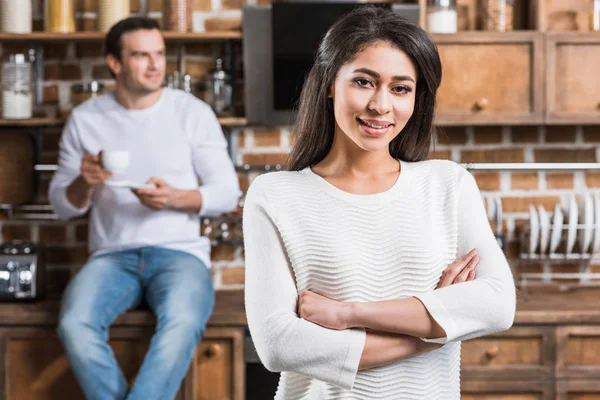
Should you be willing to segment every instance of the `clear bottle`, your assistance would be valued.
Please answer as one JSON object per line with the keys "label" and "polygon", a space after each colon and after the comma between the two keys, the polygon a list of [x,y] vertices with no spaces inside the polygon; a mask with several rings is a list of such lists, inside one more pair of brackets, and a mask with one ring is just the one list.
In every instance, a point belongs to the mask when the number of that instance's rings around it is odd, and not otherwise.
{"label": "clear bottle", "polygon": [[483,18],[484,30],[491,31],[504,32],[513,30],[514,6],[514,0],[483,0]]}
{"label": "clear bottle", "polygon": [[457,33],[457,19],[456,0],[428,0],[427,7],[427,30],[431,33]]}
{"label": "clear bottle", "polygon": [[2,89],[2,117],[5,119],[27,119],[32,117],[33,113],[33,85],[32,66],[25,54],[12,54],[2,63],[2,79],[1,83]]}
{"label": "clear bottle", "polygon": [[592,5],[592,11],[590,15],[590,30],[593,31],[600,31],[600,0],[593,0]]}
{"label": "clear bottle", "polygon": [[70,33],[75,32],[75,0],[45,0],[44,12],[45,18],[45,32]]}
{"label": "clear bottle", "polygon": [[218,114],[228,111],[232,105],[232,78],[229,73],[223,70],[222,59],[216,59],[216,68],[212,73],[207,76],[206,81],[205,100],[213,109]]}

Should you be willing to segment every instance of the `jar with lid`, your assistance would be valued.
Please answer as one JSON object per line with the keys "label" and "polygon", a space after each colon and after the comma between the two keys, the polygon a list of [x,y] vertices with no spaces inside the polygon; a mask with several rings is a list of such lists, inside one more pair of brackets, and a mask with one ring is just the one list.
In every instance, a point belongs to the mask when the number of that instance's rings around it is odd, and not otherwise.
{"label": "jar with lid", "polygon": [[30,33],[32,30],[32,0],[0,0],[1,27],[0,28],[2,32],[17,33]]}
{"label": "jar with lid", "polygon": [[217,114],[225,112],[231,108],[232,102],[232,79],[231,74],[223,70],[222,59],[216,59],[216,69],[207,76],[205,83],[205,100],[213,109]]}
{"label": "jar with lid", "polygon": [[593,0],[592,3],[592,8],[590,16],[590,30],[593,31],[600,31],[600,0]]}
{"label": "jar with lid", "polygon": [[169,31],[184,32],[188,32],[192,31],[192,9],[193,7],[192,0],[163,0],[163,25],[165,30]]}
{"label": "jar with lid", "polygon": [[457,21],[456,0],[428,0],[427,7],[427,30],[431,33],[457,33]]}
{"label": "jar with lid", "polygon": [[44,14],[45,16],[45,31],[49,32],[66,33],[70,33],[75,32],[75,0],[45,0]]}
{"label": "jar with lid", "polygon": [[483,8],[483,18],[482,16],[484,30],[491,31],[504,32],[513,30],[514,0],[483,0],[482,6]]}
{"label": "jar with lid", "polygon": [[98,30],[101,32],[108,32],[113,25],[117,22],[128,17],[130,14],[130,0],[98,0]]}
{"label": "jar with lid", "polygon": [[79,83],[71,85],[71,101],[74,108],[79,105],[85,101],[94,97],[96,97],[104,92],[104,85],[96,81],[92,81],[87,83]]}
{"label": "jar with lid", "polygon": [[25,54],[12,54],[2,63],[2,79],[1,83],[2,89],[2,117],[6,119],[24,119],[31,118],[33,114],[33,87],[32,66]]}

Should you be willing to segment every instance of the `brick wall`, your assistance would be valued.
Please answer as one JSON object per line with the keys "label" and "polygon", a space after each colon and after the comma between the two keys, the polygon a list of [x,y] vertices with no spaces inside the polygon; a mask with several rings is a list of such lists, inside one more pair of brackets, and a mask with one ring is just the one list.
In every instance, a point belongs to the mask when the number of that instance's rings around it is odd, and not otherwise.
{"label": "brick wall", "polygon": [[[436,146],[430,157],[449,159],[459,162],[596,162],[599,158],[600,126],[516,126],[512,127],[447,127],[444,134],[436,131]],[[529,203],[542,204],[548,211],[565,195],[573,192],[580,193],[586,188],[600,188],[600,172],[476,172],[475,176],[484,195],[498,195],[502,197],[505,212],[503,224],[509,237],[507,253],[512,262],[517,257],[519,250],[516,238],[526,218]],[[21,239],[39,241],[46,245],[50,287],[61,288],[87,259],[87,221],[83,219],[68,222],[52,221],[29,221],[9,220],[0,211],[0,240]],[[104,66],[101,43],[74,44],[46,44],[46,53],[44,103],[49,114],[67,114],[70,108],[70,85],[83,79],[101,79],[109,88],[113,83]],[[289,127],[278,129],[247,128],[239,131],[240,151],[235,161],[239,164],[269,164],[284,163],[292,142]],[[218,246],[213,249],[214,277],[217,288],[238,288],[243,286],[244,273],[243,248],[234,246]],[[217,25],[220,19],[239,16],[244,0],[193,0],[194,9],[201,13],[196,15],[211,27]],[[210,44],[186,44],[186,68],[196,83],[214,66],[214,59],[221,49]],[[46,128],[43,133],[42,163],[56,164],[60,128]],[[91,30],[95,25],[96,0],[81,0],[78,18],[78,28]],[[47,202],[46,193],[51,174],[43,172],[40,185],[41,203]],[[161,15],[161,0],[149,0],[151,16],[158,19]],[[22,46],[0,44],[1,55],[26,50]],[[240,185],[245,190],[256,173],[240,173]],[[169,71],[175,70],[175,48],[169,47]],[[28,174],[24,171],[22,176],[14,177],[25,185],[29,184]],[[132,0],[132,12],[138,11],[138,0]],[[6,136],[0,133],[0,150]],[[6,162],[10,157],[0,155],[0,162]],[[556,270],[567,270],[568,266],[556,266]],[[202,95],[198,85],[194,85],[198,96]],[[529,270],[533,272],[541,267],[533,265]],[[37,26],[40,30],[41,22],[38,18]]]}

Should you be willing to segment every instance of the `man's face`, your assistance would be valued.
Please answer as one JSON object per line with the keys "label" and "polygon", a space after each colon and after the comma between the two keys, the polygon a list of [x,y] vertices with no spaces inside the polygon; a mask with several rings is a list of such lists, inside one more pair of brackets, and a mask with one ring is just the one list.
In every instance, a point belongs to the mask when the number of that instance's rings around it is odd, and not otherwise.
{"label": "man's face", "polygon": [[151,30],[142,29],[137,31],[129,32],[122,35],[121,39],[122,43],[121,60],[119,61],[111,56],[107,56],[107,63],[116,76],[117,83],[129,91],[136,94],[148,94],[159,90],[162,86],[165,77],[166,67],[166,58],[165,43],[160,31],[155,29]]}

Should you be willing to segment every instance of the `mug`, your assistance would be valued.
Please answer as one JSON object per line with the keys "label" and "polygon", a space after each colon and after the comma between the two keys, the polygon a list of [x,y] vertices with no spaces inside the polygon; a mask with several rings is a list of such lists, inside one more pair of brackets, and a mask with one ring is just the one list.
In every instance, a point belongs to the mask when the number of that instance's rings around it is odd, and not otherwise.
{"label": "mug", "polygon": [[103,168],[110,172],[114,174],[119,173],[125,172],[129,164],[130,158],[130,154],[128,151],[118,150],[106,150],[102,152],[101,161]]}

